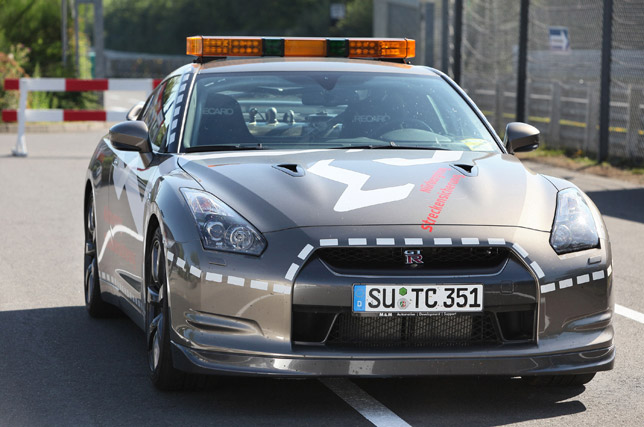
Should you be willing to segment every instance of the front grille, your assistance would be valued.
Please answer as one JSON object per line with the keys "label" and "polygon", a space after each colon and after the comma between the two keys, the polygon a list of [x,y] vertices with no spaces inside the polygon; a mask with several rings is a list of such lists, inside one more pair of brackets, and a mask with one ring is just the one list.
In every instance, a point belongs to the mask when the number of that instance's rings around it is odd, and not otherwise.
{"label": "front grille", "polygon": [[336,318],[326,342],[328,346],[375,348],[425,347],[429,348],[456,347],[496,344],[501,342],[501,338],[494,325],[493,315],[489,313],[464,314],[410,317],[363,317],[353,316],[349,313],[341,313]]}
{"label": "front grille", "polygon": [[[339,248],[322,248],[317,251],[318,257],[332,268],[340,270],[398,270],[402,269],[427,270],[460,269],[482,269],[496,267],[506,260],[509,255],[508,249],[501,247],[485,247],[397,247],[357,248],[353,247]],[[406,265],[406,258],[405,251],[418,252],[422,257],[422,264]]]}

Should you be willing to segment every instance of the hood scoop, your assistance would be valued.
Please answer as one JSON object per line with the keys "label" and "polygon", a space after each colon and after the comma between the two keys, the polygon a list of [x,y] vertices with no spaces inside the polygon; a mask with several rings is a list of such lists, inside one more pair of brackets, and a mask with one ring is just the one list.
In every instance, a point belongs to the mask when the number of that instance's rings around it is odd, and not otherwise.
{"label": "hood scoop", "polygon": [[451,164],[451,167],[458,171],[460,173],[466,176],[477,176],[478,174],[478,168],[476,165],[464,163],[460,163],[458,164]]}
{"label": "hood scoop", "polygon": [[273,169],[274,168],[291,176],[296,177],[300,177],[304,176],[305,172],[304,168],[299,165],[295,164],[279,164],[277,165],[273,165]]}

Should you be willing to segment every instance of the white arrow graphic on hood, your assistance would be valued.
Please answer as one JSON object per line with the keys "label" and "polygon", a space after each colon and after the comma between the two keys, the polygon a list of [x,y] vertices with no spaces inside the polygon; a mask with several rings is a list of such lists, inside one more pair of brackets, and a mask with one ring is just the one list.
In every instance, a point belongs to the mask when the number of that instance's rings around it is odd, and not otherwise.
{"label": "white arrow graphic on hood", "polygon": [[324,178],[345,184],[347,187],[338,200],[333,209],[338,212],[345,212],[365,207],[397,201],[407,198],[413,189],[415,184],[410,183],[399,186],[389,187],[371,190],[362,190],[362,188],[369,179],[370,175],[330,165],[333,159],[317,161],[313,166],[308,169],[309,172]]}

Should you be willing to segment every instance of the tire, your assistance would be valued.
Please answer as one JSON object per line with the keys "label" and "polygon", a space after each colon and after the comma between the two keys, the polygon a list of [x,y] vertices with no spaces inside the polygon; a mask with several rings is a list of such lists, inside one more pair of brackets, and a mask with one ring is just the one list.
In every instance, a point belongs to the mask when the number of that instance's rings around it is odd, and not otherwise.
{"label": "tire", "polygon": [[521,378],[532,386],[543,386],[566,387],[581,386],[588,383],[595,377],[595,373],[591,373],[587,374],[561,375],[530,376]]}
{"label": "tire", "polygon": [[146,252],[146,293],[145,316],[147,352],[151,381],[157,389],[165,391],[179,390],[185,388],[188,376],[187,374],[174,368],[173,364],[169,331],[171,326],[167,294],[165,259],[162,236],[159,227],[154,232],[151,242]]}
{"label": "tire", "polygon": [[102,300],[101,296],[99,280],[100,275],[98,265],[96,250],[96,230],[95,207],[92,193],[90,192],[87,198],[85,209],[85,222],[84,272],[84,284],[85,306],[90,316],[96,318],[101,318],[110,317],[115,313],[115,308]]}

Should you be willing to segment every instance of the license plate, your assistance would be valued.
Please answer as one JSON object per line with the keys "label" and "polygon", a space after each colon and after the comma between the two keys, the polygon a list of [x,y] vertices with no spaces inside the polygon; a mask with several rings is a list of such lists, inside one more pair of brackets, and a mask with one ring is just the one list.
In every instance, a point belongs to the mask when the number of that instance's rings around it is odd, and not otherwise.
{"label": "license plate", "polygon": [[431,285],[384,285],[354,284],[353,289],[353,313],[358,314],[413,315],[418,315],[443,312],[480,312],[483,308],[483,288],[481,284]]}

